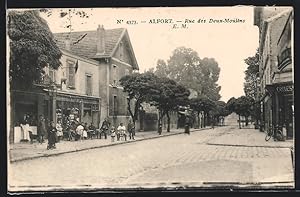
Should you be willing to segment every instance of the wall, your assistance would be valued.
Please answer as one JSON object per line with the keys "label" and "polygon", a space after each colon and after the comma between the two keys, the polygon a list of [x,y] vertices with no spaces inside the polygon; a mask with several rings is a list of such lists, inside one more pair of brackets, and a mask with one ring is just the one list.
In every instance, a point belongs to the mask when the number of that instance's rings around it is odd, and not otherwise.
{"label": "wall", "polygon": [[104,120],[107,116],[108,118],[109,96],[108,97],[109,90],[109,85],[108,81],[109,77],[109,69],[108,64],[104,62],[100,62],[99,65],[98,69],[99,77],[99,94],[101,98],[101,108],[100,121],[100,125]]}
{"label": "wall", "polygon": [[[83,95],[87,95],[86,92],[86,74],[88,74],[92,76],[92,95],[90,96],[94,96],[99,97],[99,85],[98,81],[99,81],[98,63],[95,61],[86,60],[82,58],[78,58],[78,57],[66,54],[63,54],[62,59],[61,57],[61,62],[63,66],[56,72],[56,79],[57,83],[60,83],[62,77],[63,77],[67,78],[67,83],[65,87],[63,87],[63,90],[67,92],[80,94]],[[68,84],[68,75],[67,61],[75,62],[74,63],[75,65],[78,59],[78,69],[75,75],[75,89],[69,88],[67,84]]]}

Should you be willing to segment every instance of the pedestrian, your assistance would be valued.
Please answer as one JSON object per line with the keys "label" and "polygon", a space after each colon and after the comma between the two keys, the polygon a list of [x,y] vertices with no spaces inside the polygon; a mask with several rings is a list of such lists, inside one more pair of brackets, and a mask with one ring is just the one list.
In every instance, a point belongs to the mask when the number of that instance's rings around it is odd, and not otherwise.
{"label": "pedestrian", "polygon": [[111,128],[111,142],[114,142],[115,136],[116,135],[115,128],[113,125]]}
{"label": "pedestrian", "polygon": [[63,129],[62,125],[61,120],[58,120],[56,125],[57,133],[57,142],[60,142],[61,138],[62,140],[63,134]]}
{"label": "pedestrian", "polygon": [[162,131],[162,123],[160,121],[158,128],[158,134],[161,135]]}
{"label": "pedestrian", "polygon": [[132,122],[130,118],[128,125],[127,130],[128,128],[129,138],[134,140],[135,130],[135,126]]}
{"label": "pedestrian", "polygon": [[48,144],[47,148],[48,150],[50,149],[54,149],[57,147],[55,146],[56,140],[56,134],[57,130],[53,121],[51,121],[48,132]]}
{"label": "pedestrian", "polygon": [[88,127],[87,123],[84,124],[83,135],[83,139],[87,139],[88,137]]}
{"label": "pedestrian", "polygon": [[126,128],[123,124],[124,123],[120,123],[120,124],[117,129],[117,130],[120,134],[120,137],[118,138],[124,138],[125,140],[126,141],[127,141]]}
{"label": "pedestrian", "polygon": [[106,119],[108,118],[105,118],[100,129],[100,140],[103,132],[103,135],[104,133],[105,139],[107,139],[107,133],[109,129],[110,125],[110,122]]}
{"label": "pedestrian", "polygon": [[28,142],[30,138],[29,133],[30,129],[29,120],[29,115],[25,114],[21,123],[20,126],[22,130],[22,141]]}
{"label": "pedestrian", "polygon": [[81,141],[83,137],[83,134],[84,128],[80,122],[76,129],[76,134],[75,139],[76,141],[80,140]]}
{"label": "pedestrian", "polygon": [[185,133],[190,134],[190,119],[188,115],[186,115],[185,122]]}
{"label": "pedestrian", "polygon": [[96,129],[92,122],[91,123],[89,127],[88,126],[89,131],[89,135],[90,139],[93,139],[93,135],[94,137],[96,133],[95,134],[96,130]]}
{"label": "pedestrian", "polygon": [[38,140],[41,145],[44,141],[44,135],[45,135],[47,130],[46,127],[45,119],[43,115],[40,115],[40,117],[37,130]]}

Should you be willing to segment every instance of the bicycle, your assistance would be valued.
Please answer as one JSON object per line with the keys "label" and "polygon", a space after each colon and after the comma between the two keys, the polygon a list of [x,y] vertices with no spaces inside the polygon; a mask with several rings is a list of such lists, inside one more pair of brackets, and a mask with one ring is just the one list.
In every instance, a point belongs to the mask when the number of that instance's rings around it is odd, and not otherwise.
{"label": "bicycle", "polygon": [[[277,128],[276,126],[274,130],[273,127],[270,127],[265,137],[265,141],[269,141],[271,138],[272,136],[275,142],[276,141],[284,141],[284,136],[281,130],[281,129],[278,128],[278,125]],[[274,131],[276,130],[276,136],[274,132]]]}

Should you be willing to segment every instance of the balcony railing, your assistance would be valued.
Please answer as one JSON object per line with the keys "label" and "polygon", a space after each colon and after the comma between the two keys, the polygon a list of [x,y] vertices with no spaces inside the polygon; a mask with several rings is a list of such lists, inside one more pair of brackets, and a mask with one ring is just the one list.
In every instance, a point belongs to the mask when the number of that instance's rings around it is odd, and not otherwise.
{"label": "balcony railing", "polygon": [[278,69],[280,70],[282,69],[290,63],[291,63],[291,48],[286,48],[288,49],[283,50],[280,55],[277,56],[278,62]]}

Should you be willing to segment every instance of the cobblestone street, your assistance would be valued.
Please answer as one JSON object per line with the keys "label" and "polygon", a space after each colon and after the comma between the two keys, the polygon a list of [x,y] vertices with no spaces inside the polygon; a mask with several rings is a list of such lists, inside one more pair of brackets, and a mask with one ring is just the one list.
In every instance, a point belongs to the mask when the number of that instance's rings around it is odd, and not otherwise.
{"label": "cobblestone street", "polygon": [[[269,145],[277,142],[262,142],[261,146],[255,146],[256,144],[247,143],[247,139],[243,140],[239,147],[238,140],[244,136],[248,136],[248,141],[255,141],[248,132],[252,132],[254,137],[264,137],[263,133],[253,129],[239,129],[231,127],[219,127],[219,128],[196,131],[190,135],[182,134],[114,146],[88,150],[51,157],[45,157],[32,160],[12,163],[9,169],[9,183],[11,191],[25,190],[32,185],[31,190],[40,190],[68,188],[82,188],[86,189],[103,188],[168,187],[184,186],[197,187],[211,186],[224,183],[243,186],[252,185],[284,186],[293,187],[294,181],[292,160],[289,146],[290,142],[283,143],[278,147],[274,145]],[[220,146],[218,139],[224,139]]]}

